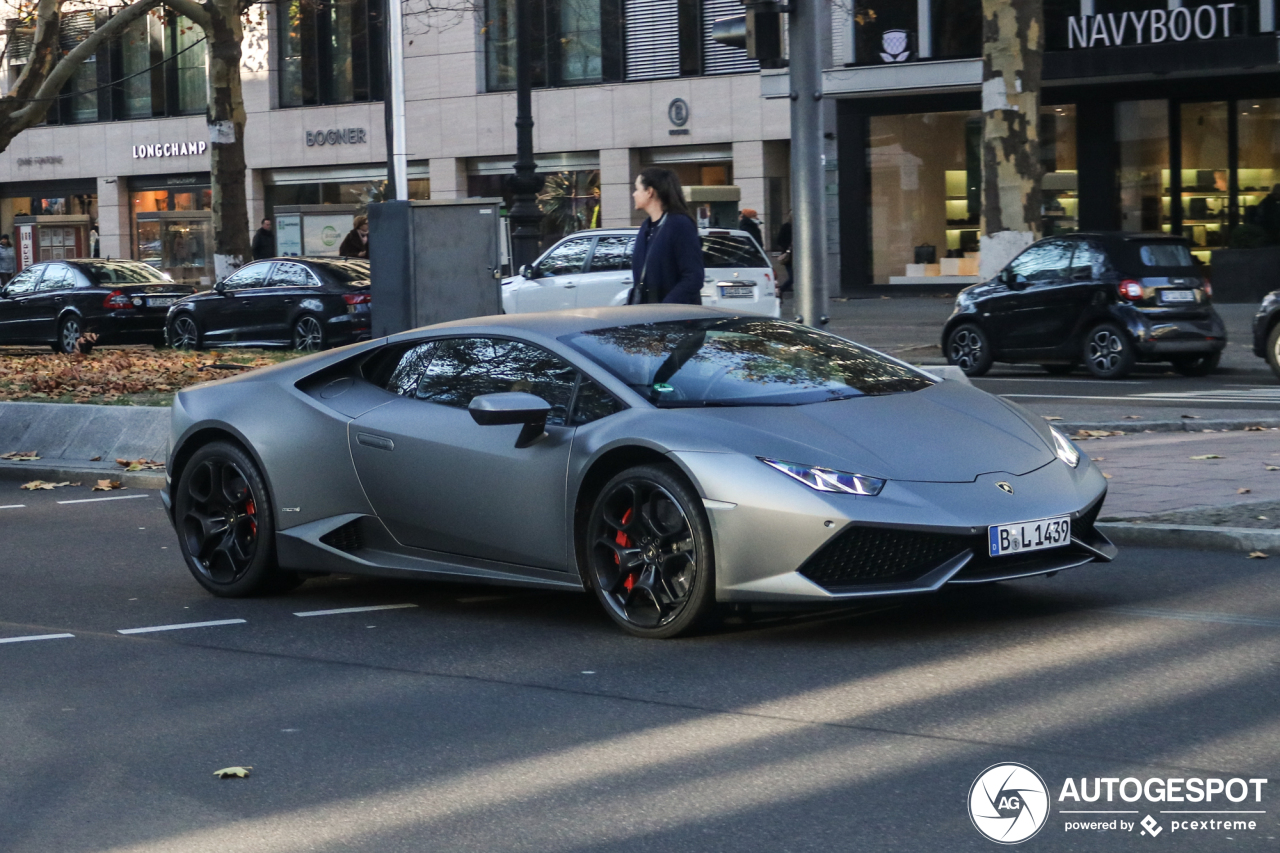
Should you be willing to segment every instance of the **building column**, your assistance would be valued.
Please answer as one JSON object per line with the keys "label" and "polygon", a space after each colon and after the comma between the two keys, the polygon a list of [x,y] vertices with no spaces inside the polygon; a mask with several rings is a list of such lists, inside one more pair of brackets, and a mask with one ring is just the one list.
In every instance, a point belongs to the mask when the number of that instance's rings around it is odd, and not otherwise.
{"label": "building column", "polygon": [[634,210],[632,195],[635,177],[640,171],[639,151],[632,149],[621,148],[599,150],[600,172],[601,209],[600,225],[606,228],[625,228],[639,225],[643,216],[642,212]]}
{"label": "building column", "polygon": [[125,179],[112,177],[98,177],[97,182],[98,228],[99,234],[99,255],[104,258],[123,258],[127,259],[132,257],[132,241],[128,191]]}
{"label": "building column", "polygon": [[257,230],[262,220],[266,217],[265,206],[265,189],[261,170],[253,169],[246,169],[246,191],[247,209],[249,217],[249,230],[251,235]]}
{"label": "building column", "polygon": [[431,199],[456,199],[468,197],[467,184],[466,161],[461,158],[434,158],[429,161],[429,172],[431,180],[430,191]]}
{"label": "building column", "polygon": [[[739,210],[751,208],[757,212],[757,217],[761,222],[761,235],[769,235],[776,231],[780,223],[767,221],[766,214],[767,184],[765,142],[756,140],[745,142],[734,142],[732,147],[733,163],[733,182],[741,191]],[[766,237],[764,241],[766,250],[770,240]]]}

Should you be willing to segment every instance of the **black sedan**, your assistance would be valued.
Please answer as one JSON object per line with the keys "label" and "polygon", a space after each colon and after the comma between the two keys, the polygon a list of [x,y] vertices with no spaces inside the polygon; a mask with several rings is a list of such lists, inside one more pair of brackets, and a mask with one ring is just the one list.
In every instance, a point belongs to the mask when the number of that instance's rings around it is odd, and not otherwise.
{"label": "black sedan", "polygon": [[1274,373],[1280,377],[1280,289],[1267,294],[1263,299],[1253,324],[1253,350],[1256,355],[1265,359]]}
{"label": "black sedan", "polygon": [[370,336],[370,266],[366,260],[292,257],[251,262],[215,285],[212,291],[199,293],[176,302],[170,308],[165,332],[171,346],[184,349],[241,346],[286,346],[309,352],[366,339]]}
{"label": "black sedan", "polygon": [[88,352],[97,344],[163,344],[165,318],[170,305],[196,291],[191,285],[179,285],[147,264],[126,260],[79,259],[37,263],[20,271],[0,292],[0,344],[50,344],[56,353]]}

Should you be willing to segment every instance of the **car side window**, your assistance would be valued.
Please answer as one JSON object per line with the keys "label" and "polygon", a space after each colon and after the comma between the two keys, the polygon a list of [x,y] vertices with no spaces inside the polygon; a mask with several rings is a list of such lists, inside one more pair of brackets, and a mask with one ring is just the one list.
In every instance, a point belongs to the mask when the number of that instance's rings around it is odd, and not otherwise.
{"label": "car side window", "polygon": [[417,388],[417,399],[458,408],[466,408],[474,397],[484,394],[518,391],[540,396],[552,405],[547,424],[564,425],[576,379],[576,370],[557,356],[539,347],[521,342],[487,338],[459,338],[438,341]]}
{"label": "car side window", "polygon": [[1096,280],[1106,274],[1111,269],[1105,252],[1095,245],[1084,241],[1077,241],[1071,263],[1070,272],[1070,277],[1075,280]]}
{"label": "car side window", "polygon": [[594,238],[581,238],[568,241],[557,247],[538,264],[538,270],[542,276],[551,276],[580,273],[590,251]]}
{"label": "car side window", "polygon": [[5,290],[6,295],[15,296],[28,294],[34,291],[45,267],[39,266],[28,268],[17,274],[9,283]]}
{"label": "car side window", "polygon": [[569,423],[573,426],[580,426],[608,416],[621,410],[623,406],[606,390],[589,378],[583,376],[580,381],[574,401],[572,414]]}
{"label": "car side window", "polygon": [[241,290],[262,287],[266,284],[267,275],[271,268],[271,263],[255,263],[240,269],[224,280],[223,285],[225,290]]}
{"label": "car side window", "polygon": [[590,262],[590,272],[624,271],[630,271],[633,247],[635,238],[631,236],[600,236],[598,240]]}
{"label": "car side window", "polygon": [[1032,283],[1046,283],[1066,277],[1071,262],[1072,246],[1068,241],[1055,240],[1030,247],[1011,262],[1010,268],[1014,274],[1020,276],[1026,281]]}
{"label": "car side window", "polygon": [[410,349],[402,356],[385,385],[385,389],[400,396],[415,396],[422,374],[431,361],[435,342],[426,342]]}
{"label": "car side window", "polygon": [[294,263],[276,263],[271,279],[272,286],[298,287],[307,287],[316,285],[307,267]]}
{"label": "car side window", "polygon": [[58,291],[70,288],[74,283],[74,279],[70,269],[63,264],[54,264],[48,266],[39,284],[38,290],[41,292]]}

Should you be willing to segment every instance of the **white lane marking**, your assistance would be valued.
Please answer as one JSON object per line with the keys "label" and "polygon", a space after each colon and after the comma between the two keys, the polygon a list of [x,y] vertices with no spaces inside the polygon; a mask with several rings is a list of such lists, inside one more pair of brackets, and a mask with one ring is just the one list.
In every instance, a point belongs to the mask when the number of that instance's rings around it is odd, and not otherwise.
{"label": "white lane marking", "polygon": [[68,638],[74,638],[75,635],[70,633],[61,633],[57,634],[36,635],[6,638],[0,638],[0,644],[46,640]]}
{"label": "white lane marking", "polygon": [[126,499],[145,498],[150,496],[146,494],[133,494],[129,495],[96,498],[86,499],[66,500],[58,501],[59,504],[78,504],[92,502],[110,501]]}
{"label": "white lane marking", "polygon": [[1123,380],[1108,380],[1100,379],[1096,380],[1082,379],[1062,379],[1043,376],[1037,377],[1010,377],[988,376],[974,378],[974,382],[993,382],[1010,381],[1033,382],[1050,382],[1054,384],[1104,384],[1108,386],[1115,385],[1150,385],[1151,381]]}
{"label": "white lane marking", "polygon": [[409,608],[415,608],[419,606],[411,603],[367,606],[300,612],[292,614],[298,617],[308,617],[334,615]]}
{"label": "white lane marking", "polygon": [[1257,617],[1237,614],[1194,612],[1132,607],[1114,607],[1105,609],[1101,612],[1138,616],[1222,624],[1243,625],[1261,627],[1280,628],[1280,618]]}
{"label": "white lane marking", "polygon": [[1123,395],[1119,396],[1035,394],[1002,394],[998,396],[1009,398],[1053,399],[1074,400],[1100,400],[1118,403],[1173,402],[1186,404],[1203,402],[1210,403],[1274,403],[1276,400],[1249,399],[1245,398],[1207,397],[1191,398],[1168,395]]}
{"label": "white lane marking", "polygon": [[19,505],[6,505],[0,506],[0,509],[2,509],[25,508],[26,505],[17,504]]}
{"label": "white lane marking", "polygon": [[245,619],[228,619],[203,622],[165,625],[126,629],[119,629],[118,633],[128,635],[177,630],[195,628],[247,623]]}

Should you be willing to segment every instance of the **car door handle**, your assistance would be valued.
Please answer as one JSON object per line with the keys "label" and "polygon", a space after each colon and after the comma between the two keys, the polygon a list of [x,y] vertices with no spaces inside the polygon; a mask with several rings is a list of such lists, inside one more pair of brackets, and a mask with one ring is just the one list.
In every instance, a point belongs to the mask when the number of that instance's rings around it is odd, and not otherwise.
{"label": "car door handle", "polygon": [[571,289],[576,287],[576,284],[571,282],[567,282],[562,285],[565,289]]}
{"label": "car door handle", "polygon": [[295,300],[294,298],[287,298],[283,300],[283,304],[292,304],[296,301]]}
{"label": "car door handle", "polygon": [[381,436],[365,433],[357,433],[357,442],[361,445],[377,449],[389,451],[394,450],[394,444],[392,440]]}

